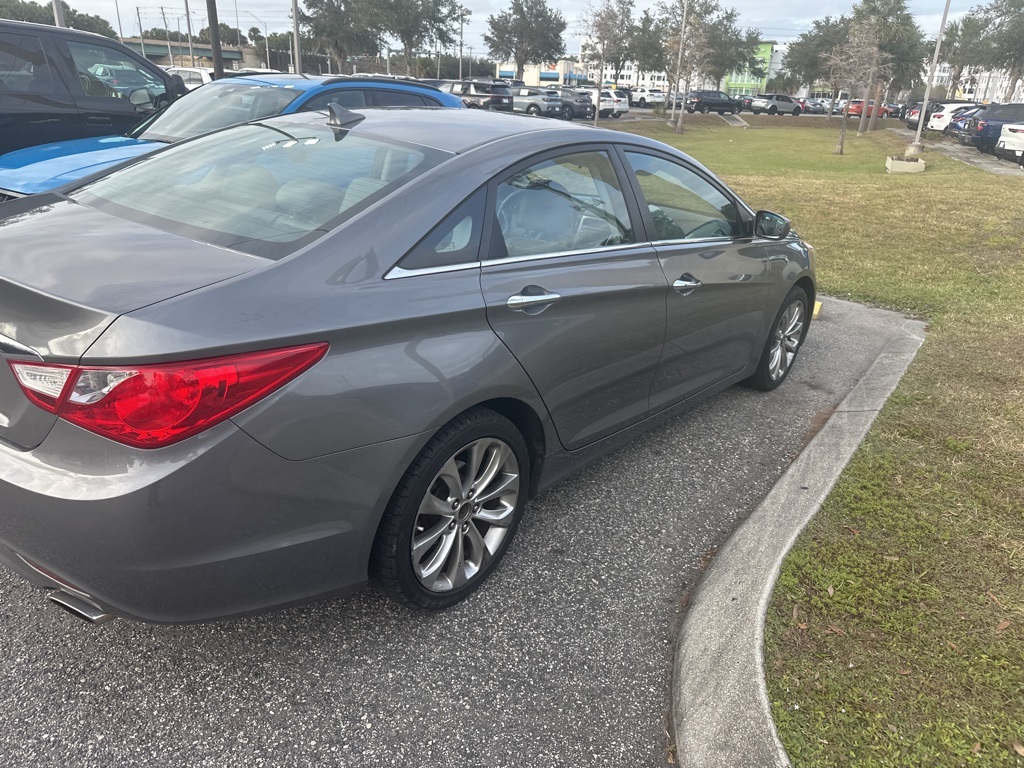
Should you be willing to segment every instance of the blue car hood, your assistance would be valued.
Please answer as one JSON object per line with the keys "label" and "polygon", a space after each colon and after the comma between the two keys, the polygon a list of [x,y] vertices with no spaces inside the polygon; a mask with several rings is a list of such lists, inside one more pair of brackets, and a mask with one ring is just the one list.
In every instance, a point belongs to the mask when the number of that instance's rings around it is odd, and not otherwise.
{"label": "blue car hood", "polygon": [[53,143],[19,150],[0,156],[0,189],[27,195],[44,192],[121,162],[163,147],[163,143],[130,138],[123,136],[111,136],[80,139]]}

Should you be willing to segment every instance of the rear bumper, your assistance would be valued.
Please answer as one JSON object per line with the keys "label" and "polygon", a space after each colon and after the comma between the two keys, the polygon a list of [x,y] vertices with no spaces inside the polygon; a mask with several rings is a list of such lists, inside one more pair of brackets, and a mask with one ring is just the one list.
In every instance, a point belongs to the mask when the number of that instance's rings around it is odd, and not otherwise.
{"label": "rear bumper", "polygon": [[[382,510],[419,440],[414,436],[298,463],[280,458],[228,422],[177,445],[155,451],[130,450],[59,420],[43,445],[28,453],[0,446],[0,561],[40,587],[59,585],[26,565],[23,559],[83,593],[111,613],[147,621],[173,623],[200,621],[255,612],[358,588],[366,581],[369,552]],[[59,454],[46,450],[53,443],[62,446]]]}

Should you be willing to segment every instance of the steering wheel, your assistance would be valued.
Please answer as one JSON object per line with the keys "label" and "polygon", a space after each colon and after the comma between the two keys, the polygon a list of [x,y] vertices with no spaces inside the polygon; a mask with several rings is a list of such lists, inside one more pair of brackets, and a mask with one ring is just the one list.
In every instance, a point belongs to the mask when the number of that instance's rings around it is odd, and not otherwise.
{"label": "steering wheel", "polygon": [[687,239],[695,239],[721,237],[732,237],[732,232],[726,221],[718,219],[713,219],[702,224],[689,232],[686,236]]}

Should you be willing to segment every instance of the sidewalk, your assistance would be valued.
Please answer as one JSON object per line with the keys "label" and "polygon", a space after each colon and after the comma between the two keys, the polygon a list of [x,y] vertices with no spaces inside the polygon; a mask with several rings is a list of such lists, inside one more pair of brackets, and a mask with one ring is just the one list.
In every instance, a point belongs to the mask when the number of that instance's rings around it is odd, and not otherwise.
{"label": "sidewalk", "polygon": [[[948,140],[941,140],[923,139],[926,154],[930,152],[937,152],[988,172],[1000,175],[1021,175],[1024,171],[1016,164],[1006,160],[1002,160],[992,155],[983,154],[973,147],[964,146]],[[908,144],[914,141],[917,132],[912,131],[901,124],[899,127],[889,127],[888,130],[906,139]]]}
{"label": "sidewalk", "polygon": [[789,768],[789,760],[776,734],[764,682],[763,627],[766,610],[782,562],[801,530],[814,516],[924,341],[925,323],[908,319],[877,357],[872,365],[747,521],[737,529],[712,562],[691,600],[676,647],[672,686],[672,727],[678,765],[700,768]]}

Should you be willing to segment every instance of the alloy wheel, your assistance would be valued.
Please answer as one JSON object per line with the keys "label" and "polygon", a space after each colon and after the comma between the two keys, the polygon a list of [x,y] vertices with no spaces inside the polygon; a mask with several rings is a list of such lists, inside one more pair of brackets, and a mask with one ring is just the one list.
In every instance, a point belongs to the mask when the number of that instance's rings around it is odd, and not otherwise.
{"label": "alloy wheel", "polygon": [[501,546],[515,520],[520,491],[520,471],[514,450],[499,438],[488,437],[475,440],[452,455],[434,477],[421,501],[415,518],[411,548],[413,572],[422,586],[433,592],[447,592],[460,588],[474,578]]}
{"label": "alloy wheel", "polygon": [[804,330],[805,314],[804,304],[800,301],[793,301],[781,316],[774,332],[773,342],[769,353],[768,368],[769,378],[773,381],[777,381],[784,377],[796,356]]}

